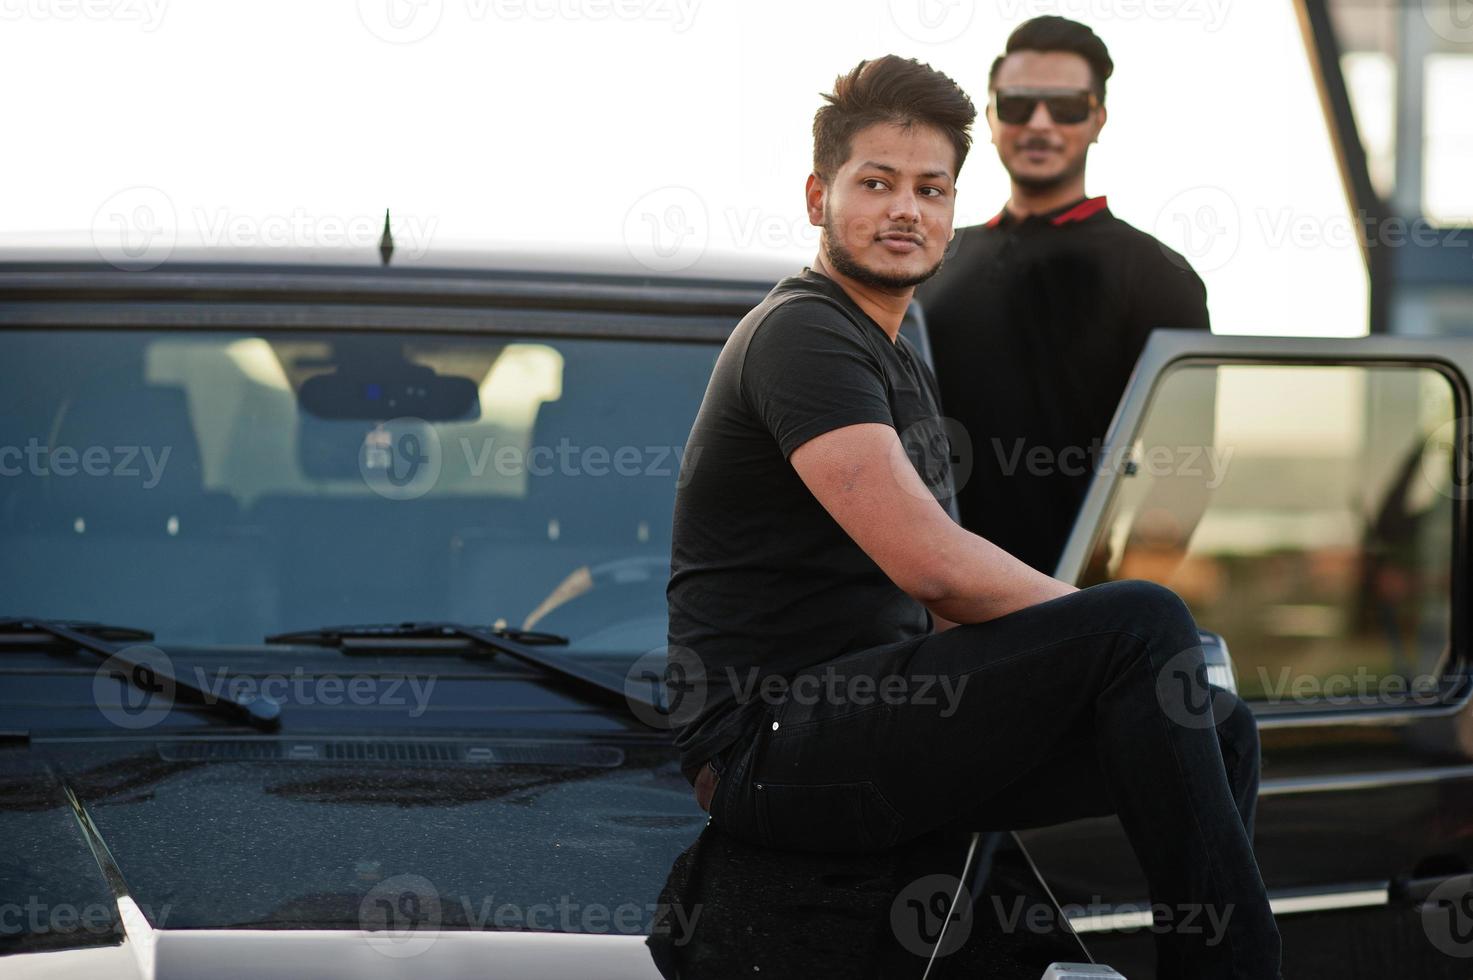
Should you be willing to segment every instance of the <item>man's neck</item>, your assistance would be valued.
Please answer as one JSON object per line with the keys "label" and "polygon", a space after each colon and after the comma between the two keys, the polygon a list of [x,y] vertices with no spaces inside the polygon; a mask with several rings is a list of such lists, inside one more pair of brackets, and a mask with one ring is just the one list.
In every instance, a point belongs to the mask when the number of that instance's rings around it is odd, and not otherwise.
{"label": "man's neck", "polygon": [[1021,186],[1015,182],[1012,185],[1011,196],[1006,205],[1007,211],[1015,218],[1025,218],[1032,215],[1043,214],[1080,200],[1086,197],[1083,176],[1078,180],[1042,191],[1035,191]]}
{"label": "man's neck", "polygon": [[858,281],[835,270],[828,264],[821,249],[812,265],[814,270],[835,281],[863,311],[878,323],[887,334],[892,344],[896,342],[904,315],[914,293],[914,287],[908,287],[899,293],[887,291]]}

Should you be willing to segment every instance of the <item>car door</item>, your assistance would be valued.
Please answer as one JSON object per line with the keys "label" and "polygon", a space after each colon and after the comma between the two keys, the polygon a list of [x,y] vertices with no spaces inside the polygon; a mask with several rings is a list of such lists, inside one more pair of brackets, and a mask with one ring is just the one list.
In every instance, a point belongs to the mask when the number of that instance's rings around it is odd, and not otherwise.
{"label": "car door", "polygon": [[[1188,602],[1201,628],[1221,634],[1233,657],[1237,687],[1259,721],[1262,764],[1255,847],[1284,941],[1284,976],[1467,976],[1473,969],[1473,718],[1468,707],[1467,552],[1469,385],[1473,340],[1420,338],[1299,339],[1158,331],[1150,338],[1117,409],[1057,575],[1083,586],[1120,578],[1150,579],[1171,587]],[[1020,835],[1090,946],[1129,976],[1151,969],[1150,914],[1143,876],[1115,817],[1030,830]]]}

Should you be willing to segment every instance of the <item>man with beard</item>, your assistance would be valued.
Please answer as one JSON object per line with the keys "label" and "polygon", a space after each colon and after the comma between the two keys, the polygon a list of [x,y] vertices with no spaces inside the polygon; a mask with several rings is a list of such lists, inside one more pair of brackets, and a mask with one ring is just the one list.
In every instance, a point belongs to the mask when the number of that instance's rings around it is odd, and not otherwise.
{"label": "man with beard", "polygon": [[1206,672],[1196,624],[1179,596],[1149,581],[1115,581],[1080,590],[1036,570],[952,521],[937,499],[950,493],[949,459],[931,434],[940,413],[933,378],[899,330],[916,285],[936,272],[952,233],[956,180],[970,145],[973,104],[951,79],[916,61],[886,55],[841,76],[814,120],[814,165],[805,185],[809,221],[823,230],[812,266],[784,279],[737,325],[719,355],[682,458],[673,522],[666,687],[681,768],[715,827],[767,847],[820,851],[882,849],[956,821],[976,830],[1019,828],[1118,812],[1157,904],[1208,913],[1225,931],[1156,930],[1160,978],[1277,978],[1280,942],[1250,842],[1260,762],[1252,712],[1230,692],[1198,686]]}
{"label": "man with beard", "polygon": [[[1204,285],[1182,256],[1111,214],[1104,197],[1085,196],[1086,157],[1106,122],[1105,88],[1114,66],[1106,47],[1089,27],[1061,17],[1043,16],[1019,25],[990,69],[987,117],[998,155],[1011,180],[1011,197],[994,218],[960,230],[942,271],[916,293],[927,319],[943,408],[970,433],[974,455],[969,480],[957,490],[963,525],[1039,570],[1053,574],[1093,473],[1104,464],[1100,444],[1148,335],[1155,328],[1209,329]],[[1179,552],[1206,501],[1200,485],[1177,479],[1173,488],[1158,487],[1137,533],[1149,524],[1170,529],[1163,550]],[[1183,446],[1209,443],[1212,433],[1194,430],[1171,433]],[[1195,422],[1211,416],[1211,392],[1204,392]]]}

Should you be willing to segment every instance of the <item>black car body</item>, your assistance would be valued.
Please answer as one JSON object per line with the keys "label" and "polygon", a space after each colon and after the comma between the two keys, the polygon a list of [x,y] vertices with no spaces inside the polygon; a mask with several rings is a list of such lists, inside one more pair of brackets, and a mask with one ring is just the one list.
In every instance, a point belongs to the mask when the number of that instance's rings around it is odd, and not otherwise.
{"label": "black car body", "polygon": [[[825,861],[746,849],[709,831],[642,692],[663,655],[669,516],[678,456],[720,343],[788,266],[714,262],[681,275],[655,275],[615,256],[435,255],[404,266],[331,254],[175,255],[150,271],[122,270],[64,249],[0,261],[0,446],[17,448],[0,483],[0,614],[36,619],[0,627],[0,810],[6,975],[320,975],[687,975],[882,972],[1037,977],[1050,962],[1099,958],[1132,977],[1151,976],[1150,914],[1138,865],[1113,817],[975,838],[960,828],[886,855]],[[1285,941],[1285,976],[1466,976],[1473,943],[1467,900],[1473,860],[1473,736],[1466,685],[1468,421],[1473,341],[1424,338],[1302,339],[1157,333],[1135,369],[1057,575],[1084,584],[1120,577],[1157,578],[1184,594],[1203,628],[1223,634],[1263,735],[1263,773],[1256,847]],[[443,427],[435,477],[421,481],[424,424],[379,431],[349,405],[369,388],[334,388],[319,419],[295,410],[306,380],[350,365],[403,382],[405,359],[449,375],[481,376],[478,430]],[[318,626],[406,621],[492,624],[511,654],[464,633],[334,640]],[[85,618],[148,632],[88,630],[90,652],[40,624]],[[530,472],[531,450],[562,445],[577,462]],[[904,327],[926,350],[919,316]],[[279,700],[278,720],[250,713]],[[1182,450],[1158,467],[1154,448]]]}
{"label": "black car body", "polygon": [[[0,261],[0,444],[15,448],[0,486],[0,594],[0,831],[7,843],[0,869],[0,971],[7,976],[431,976],[922,975],[1039,977],[1050,964],[1089,958],[1014,836],[948,831],[885,854],[823,859],[763,852],[712,833],[678,769],[669,733],[641,696],[641,662],[663,658],[669,519],[678,455],[721,342],[787,266],[656,277],[609,257],[444,256],[387,268],[341,256],[222,257],[179,252],[149,271],[115,269],[79,253],[28,254]],[[409,621],[431,626],[339,636],[319,626]],[[534,472],[532,450],[565,444],[573,464],[551,455]],[[381,420],[422,413],[396,430]]]}

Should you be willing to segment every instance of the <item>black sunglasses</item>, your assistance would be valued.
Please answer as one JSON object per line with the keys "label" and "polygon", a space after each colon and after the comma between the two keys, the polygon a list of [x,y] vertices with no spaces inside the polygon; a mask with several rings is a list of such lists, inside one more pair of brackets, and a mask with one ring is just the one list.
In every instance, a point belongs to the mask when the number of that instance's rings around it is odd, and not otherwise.
{"label": "black sunglasses", "polygon": [[1090,90],[1073,90],[1018,88],[998,89],[994,94],[994,104],[997,117],[1001,122],[1012,125],[1026,124],[1032,117],[1039,102],[1045,103],[1049,115],[1056,124],[1075,124],[1084,122],[1099,104],[1097,96]]}

